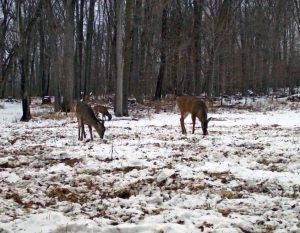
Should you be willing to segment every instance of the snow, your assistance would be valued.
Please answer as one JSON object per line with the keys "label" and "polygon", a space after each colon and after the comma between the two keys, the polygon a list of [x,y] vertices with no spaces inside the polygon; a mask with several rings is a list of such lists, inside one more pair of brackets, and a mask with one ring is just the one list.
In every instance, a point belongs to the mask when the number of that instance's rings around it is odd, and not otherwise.
{"label": "snow", "polygon": [[179,114],[174,110],[156,113],[153,109],[139,111],[134,117],[115,118],[104,123],[107,129],[102,141],[94,130],[95,140],[77,141],[77,123],[73,113],[66,115],[54,113],[52,108],[33,103],[32,110],[33,119],[28,122],[20,122],[22,108],[20,103],[3,103],[0,113],[0,232],[29,233],[91,232],[118,233],[214,232],[218,233],[263,232],[300,232],[300,105],[280,104],[280,107],[268,107],[252,111],[230,108],[208,113],[213,118],[208,127],[209,135],[204,137],[197,121],[195,135],[191,134],[191,120],[189,116],[185,121],[188,134],[182,136],[179,121]]}

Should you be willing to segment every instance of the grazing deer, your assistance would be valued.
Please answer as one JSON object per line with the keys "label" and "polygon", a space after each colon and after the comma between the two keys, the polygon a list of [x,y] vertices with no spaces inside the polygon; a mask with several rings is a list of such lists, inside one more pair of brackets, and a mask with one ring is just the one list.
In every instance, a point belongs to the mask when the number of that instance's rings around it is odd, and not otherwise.
{"label": "grazing deer", "polygon": [[208,109],[204,101],[201,100],[194,96],[180,96],[176,98],[176,104],[180,111],[181,116],[180,121],[181,125],[182,133],[185,134],[187,133],[184,124],[184,120],[189,113],[191,114],[193,126],[192,132],[194,135],[196,117],[198,118],[201,123],[202,131],[203,131],[203,135],[207,135],[208,133],[207,131],[208,123],[211,119],[211,117],[207,120],[207,115]]}
{"label": "grazing deer", "polygon": [[100,112],[102,115],[102,119],[105,119],[105,117],[108,117],[108,121],[110,121],[112,118],[112,116],[108,111],[107,107],[101,105],[97,105],[93,107],[94,112],[97,116]]}
{"label": "grazing deer", "polygon": [[78,122],[78,140],[83,140],[83,136],[86,137],[86,135],[84,129],[84,124],[87,124],[89,129],[91,141],[92,139],[93,141],[92,126],[95,128],[101,139],[103,139],[104,133],[105,131],[104,122],[97,119],[92,109],[87,103],[83,102],[77,102],[76,107],[76,114]]}

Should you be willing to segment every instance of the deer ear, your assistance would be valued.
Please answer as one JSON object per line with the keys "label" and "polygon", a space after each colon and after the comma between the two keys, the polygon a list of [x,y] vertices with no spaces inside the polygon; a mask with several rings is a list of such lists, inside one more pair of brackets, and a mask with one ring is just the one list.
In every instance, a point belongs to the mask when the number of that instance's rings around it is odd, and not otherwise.
{"label": "deer ear", "polygon": [[211,116],[208,120],[207,118],[207,124],[212,118]]}

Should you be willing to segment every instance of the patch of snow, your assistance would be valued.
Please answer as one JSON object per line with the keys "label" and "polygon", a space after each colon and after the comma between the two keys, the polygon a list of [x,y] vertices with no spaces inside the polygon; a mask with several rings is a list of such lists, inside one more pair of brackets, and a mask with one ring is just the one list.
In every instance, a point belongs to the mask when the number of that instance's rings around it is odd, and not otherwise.
{"label": "patch of snow", "polygon": [[[287,109],[283,106],[275,111],[248,112],[244,110],[224,109],[214,113],[209,113],[213,118],[208,127],[209,134],[204,137],[199,122],[196,123],[195,134],[191,134],[191,118],[187,116],[185,123],[188,134],[182,136],[178,113],[172,112],[155,113],[146,111],[138,114],[143,117],[138,119],[114,117],[112,121],[105,122],[107,128],[103,141],[95,134],[95,141],[77,141],[77,123],[74,114],[49,119],[39,116],[47,113],[47,108],[33,107],[31,112],[38,113],[30,122],[21,122],[21,103],[4,103],[4,109],[0,109],[0,211],[0,232],[27,233],[95,232],[110,233],[215,232],[295,232],[300,232],[300,140],[300,116],[299,108]],[[266,105],[266,100],[261,100],[261,105]]]}

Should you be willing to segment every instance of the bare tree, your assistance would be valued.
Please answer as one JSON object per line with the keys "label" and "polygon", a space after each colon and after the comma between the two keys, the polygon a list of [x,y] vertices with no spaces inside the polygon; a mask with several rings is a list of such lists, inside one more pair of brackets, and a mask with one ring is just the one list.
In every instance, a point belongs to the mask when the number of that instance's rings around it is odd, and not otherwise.
{"label": "bare tree", "polygon": [[202,68],[202,41],[201,36],[202,32],[202,28],[203,6],[204,1],[202,0],[195,0],[193,1],[194,9],[194,26],[193,30],[194,36],[194,47],[195,45],[194,54],[194,60],[195,58],[194,65],[195,72],[194,75],[194,93],[197,95],[204,92],[204,82],[202,74],[203,73]]}
{"label": "bare tree", "polygon": [[123,4],[123,0],[117,0],[119,1],[115,1],[116,7],[116,58],[117,78],[115,108],[115,112],[116,116],[123,116],[124,108],[123,103],[124,93],[123,85],[124,87],[124,82],[123,77],[124,79],[123,72],[123,62],[122,41],[122,18]]}
{"label": "bare tree", "polygon": [[13,64],[14,57],[16,53],[16,46],[14,43],[10,43],[11,40],[8,40],[9,28],[12,27],[11,24],[13,12],[13,1],[9,1],[5,0],[7,1],[1,1],[1,5],[2,5],[1,9],[2,11],[1,12],[2,16],[0,20],[0,59],[1,63],[0,68],[0,86],[1,96],[3,99],[5,92],[5,87],[11,68]]}
{"label": "bare tree", "polygon": [[85,55],[85,59],[84,86],[84,92],[86,95],[88,90],[91,91],[91,84],[90,86],[91,81],[91,77],[92,57],[92,50],[93,34],[94,28],[93,30],[94,20],[94,16],[95,0],[90,0],[89,5],[88,15],[87,24],[87,34],[86,38]]}
{"label": "bare tree", "polygon": [[123,78],[123,111],[122,115],[127,117],[128,113],[128,103],[129,89],[129,85],[131,70],[131,66],[132,62],[131,57],[131,51],[132,47],[131,38],[131,30],[132,10],[132,0],[126,0],[125,15],[125,28],[124,49],[124,57]]}
{"label": "bare tree", "polygon": [[163,82],[165,74],[166,56],[166,50],[165,52],[166,47],[166,43],[167,27],[167,5],[166,3],[163,7],[162,11],[161,30],[161,37],[160,60],[160,64],[157,82],[156,86],[155,97],[153,98],[157,99],[161,99]]}
{"label": "bare tree", "polygon": [[75,64],[75,77],[76,77],[74,85],[75,85],[75,96],[76,98],[80,98],[80,94],[83,90],[82,85],[82,76],[83,70],[82,72],[83,66],[83,52],[84,36],[83,32],[84,16],[84,5],[85,1],[83,0],[79,0],[81,1],[76,1],[76,35]]}
{"label": "bare tree", "polygon": [[[279,0],[274,1],[248,0],[210,0],[146,1],[142,0],[118,1],[113,0],[101,1],[66,0],[62,1],[45,0],[41,1],[21,1],[1,0],[0,9],[1,14],[0,23],[0,81],[2,97],[18,92],[22,82],[22,98],[32,95],[55,95],[56,111],[59,105],[68,111],[74,98],[79,98],[81,91],[87,92],[92,91],[98,95],[116,94],[116,103],[115,110],[118,115],[128,115],[128,97],[132,94],[140,103],[145,98],[153,97],[159,99],[168,94],[207,94],[211,96],[241,92],[245,93],[249,88],[259,93],[266,93],[271,89],[289,88],[291,93],[295,85],[300,85],[299,75],[300,65],[299,37],[300,27],[300,0],[287,1]],[[21,8],[21,14],[15,11]],[[62,95],[64,103],[60,105]],[[41,4],[41,11],[36,11]],[[23,101],[25,106],[30,101]],[[44,8],[45,3],[51,7]]]}
{"label": "bare tree", "polygon": [[64,64],[63,71],[63,103],[62,103],[64,112],[65,111],[70,111],[72,103],[73,98],[74,80],[74,19],[75,1],[73,0],[64,0],[65,21],[64,24],[64,51],[63,60]]}
{"label": "bare tree", "polygon": [[[31,119],[30,106],[29,79],[29,60],[31,44],[32,32],[35,24],[41,13],[42,1],[38,2],[35,8],[31,8],[34,6],[30,6],[29,8],[34,11],[31,18],[29,12],[27,16],[24,12],[25,3],[20,1],[16,2],[16,8],[18,24],[18,33],[19,37],[18,46],[18,50],[20,66],[21,74],[21,84],[22,100],[22,104],[23,114],[20,121],[28,121]],[[28,17],[26,19],[27,24],[26,25],[24,17]]]}
{"label": "bare tree", "polygon": [[142,94],[140,88],[140,72],[141,46],[141,28],[142,6],[142,0],[136,0],[134,6],[133,13],[132,34],[132,67],[131,78],[130,83],[134,85],[131,85],[131,90],[133,93],[138,102],[142,103],[143,101]]}
{"label": "bare tree", "polygon": [[50,76],[52,81],[53,79],[53,85],[55,101],[54,104],[54,110],[57,112],[61,110],[61,88],[62,88],[60,84],[61,76],[61,70],[60,59],[59,43],[60,45],[59,37],[58,35],[62,34],[63,30],[62,25],[60,25],[57,15],[51,2],[51,0],[47,0],[46,5],[46,12],[47,17],[49,20],[49,45],[50,67]]}

